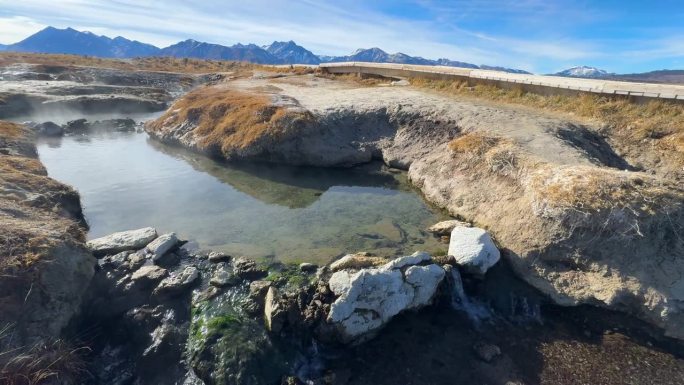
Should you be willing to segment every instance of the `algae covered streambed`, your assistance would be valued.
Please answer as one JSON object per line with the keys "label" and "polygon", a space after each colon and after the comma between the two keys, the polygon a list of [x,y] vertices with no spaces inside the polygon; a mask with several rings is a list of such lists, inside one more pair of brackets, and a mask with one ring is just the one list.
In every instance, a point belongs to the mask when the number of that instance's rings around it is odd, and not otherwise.
{"label": "algae covered streambed", "polygon": [[344,169],[291,167],[271,164],[226,164],[179,148],[166,146],[148,138],[144,132],[99,132],[90,134],[41,139],[38,144],[39,155],[51,177],[71,185],[79,191],[86,218],[90,226],[89,238],[94,238],[118,231],[147,226],[154,226],[161,232],[173,231],[202,248],[260,259],[266,258],[289,262],[310,262],[325,263],[344,253],[368,250],[381,255],[394,256],[413,252],[418,249],[435,253],[445,251],[446,246],[425,232],[426,227],[445,217],[441,212],[427,204],[407,180],[405,173],[388,169],[379,163]]}

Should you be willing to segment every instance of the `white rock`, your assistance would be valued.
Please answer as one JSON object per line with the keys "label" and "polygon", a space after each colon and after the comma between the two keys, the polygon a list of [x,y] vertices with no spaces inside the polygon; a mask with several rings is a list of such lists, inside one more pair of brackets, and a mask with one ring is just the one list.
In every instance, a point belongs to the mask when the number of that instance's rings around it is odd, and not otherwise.
{"label": "white rock", "polygon": [[155,229],[151,227],[114,233],[107,236],[95,239],[87,242],[87,246],[95,255],[103,255],[117,253],[123,251],[141,249],[157,237],[157,233]]}
{"label": "white rock", "polygon": [[487,232],[483,229],[477,228],[456,227],[452,230],[448,252],[448,255],[453,256],[458,264],[462,266],[469,272],[482,275],[500,259],[500,253],[496,246]]}
{"label": "white rock", "polygon": [[418,308],[430,304],[439,285],[445,277],[445,270],[437,265],[433,264],[432,265],[422,266],[412,266],[407,269],[405,273],[405,281],[415,288],[415,292],[413,300],[409,306],[409,308]]}
{"label": "white rock", "polygon": [[[444,279],[445,273],[441,267],[432,264],[425,266],[410,266],[403,275],[399,268],[391,269],[384,266],[379,268],[363,269],[357,272],[353,272],[345,270],[336,272],[332,275],[328,283],[331,290],[338,297],[332,305],[327,321],[336,325],[343,342],[351,342],[361,339],[365,334],[375,331],[384,325],[396,315],[405,310],[417,308],[430,304],[440,283]],[[405,260],[414,263],[426,260],[422,253]],[[408,266],[400,262],[398,266]]]}
{"label": "white rock", "polygon": [[152,261],[157,261],[169,251],[177,245],[179,241],[175,233],[171,233],[163,234],[154,240],[146,246],[146,250],[149,255],[150,253]]}
{"label": "white rock", "polygon": [[456,220],[445,220],[447,221],[442,221],[435,224],[429,227],[427,231],[436,235],[448,235],[452,232],[454,228],[459,227],[472,227],[469,223]]}
{"label": "white rock", "polygon": [[389,262],[382,266],[382,268],[389,270],[402,268],[406,266],[410,266],[419,264],[426,261],[431,261],[431,255],[425,252],[416,252],[409,256],[400,257]]}

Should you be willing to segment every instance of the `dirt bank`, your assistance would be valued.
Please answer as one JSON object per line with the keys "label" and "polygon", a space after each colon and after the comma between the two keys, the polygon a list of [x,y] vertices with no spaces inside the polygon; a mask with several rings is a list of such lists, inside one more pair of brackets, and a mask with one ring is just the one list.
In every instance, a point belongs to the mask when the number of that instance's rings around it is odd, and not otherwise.
{"label": "dirt bank", "polygon": [[250,78],[241,78],[194,91],[174,104],[163,117],[148,125],[148,132],[157,138],[231,160],[244,159],[321,166],[346,166],[380,159],[392,166],[408,170],[411,178],[428,199],[457,215],[491,231],[518,274],[561,305],[593,304],[627,312],[664,329],[671,336],[684,339],[684,229],[684,191],[676,173],[660,169],[658,163],[646,162],[648,169],[632,156],[623,156],[612,146],[619,138],[601,136],[595,127],[527,109],[444,96],[411,87],[382,85],[369,87],[312,76],[275,77],[258,73]]}
{"label": "dirt bank", "polygon": [[48,177],[45,169],[38,159],[34,143],[34,134],[22,126],[0,121],[0,238],[0,325],[10,325],[11,344],[19,346],[45,337],[56,338],[79,308],[82,295],[93,274],[95,261],[84,245],[86,225],[82,215],[79,197],[76,191]]}

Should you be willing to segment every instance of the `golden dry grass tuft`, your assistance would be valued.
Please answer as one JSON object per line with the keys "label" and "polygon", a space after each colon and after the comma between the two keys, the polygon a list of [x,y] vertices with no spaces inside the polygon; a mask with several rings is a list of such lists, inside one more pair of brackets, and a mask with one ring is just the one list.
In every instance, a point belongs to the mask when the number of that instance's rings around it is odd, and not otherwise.
{"label": "golden dry grass tuft", "polygon": [[637,103],[625,97],[588,94],[581,94],[573,96],[559,95],[548,96],[525,91],[520,88],[505,89],[491,85],[481,84],[469,85],[466,81],[450,80],[436,80],[421,78],[412,78],[411,85],[448,94],[503,103],[521,105],[551,112],[557,112],[601,123],[604,127],[600,133],[607,136],[624,149],[633,153],[634,157],[642,155],[645,144],[651,145],[664,156],[655,155],[653,159],[664,158],[674,164],[673,168],[681,170],[684,165],[684,104],[658,100],[645,103]]}
{"label": "golden dry grass tuft", "polygon": [[7,385],[33,385],[59,383],[75,383],[84,381],[91,375],[87,370],[85,355],[91,351],[88,347],[75,347],[63,340],[58,339],[49,341],[44,341],[28,346],[13,347],[11,343],[4,342],[12,339],[12,328],[8,325],[0,328],[0,383]]}
{"label": "golden dry grass tuft", "polygon": [[206,86],[191,92],[180,99],[160,118],[148,124],[148,129],[155,131],[161,131],[166,127],[187,124],[194,126],[193,134],[197,141],[198,149],[211,152],[214,148],[226,153],[236,149],[242,149],[265,137],[277,136],[282,130],[284,121],[293,118],[307,118],[308,114],[288,112],[285,108],[272,105],[269,94],[251,94],[233,90],[220,86]]}
{"label": "golden dry grass tuft", "polygon": [[454,154],[459,157],[461,166],[472,168],[486,166],[488,172],[492,172],[500,176],[514,177],[518,173],[521,166],[521,162],[520,149],[515,146],[512,141],[497,137],[490,136],[477,132],[470,132],[462,135],[449,142],[449,147]]}

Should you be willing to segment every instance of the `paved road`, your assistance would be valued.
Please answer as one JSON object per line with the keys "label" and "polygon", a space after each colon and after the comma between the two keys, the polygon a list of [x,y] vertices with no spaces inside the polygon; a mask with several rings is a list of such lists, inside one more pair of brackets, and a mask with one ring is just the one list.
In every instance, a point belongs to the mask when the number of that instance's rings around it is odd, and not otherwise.
{"label": "paved road", "polygon": [[429,74],[435,75],[452,76],[456,78],[465,78],[491,80],[511,83],[555,88],[614,95],[629,95],[641,97],[684,100],[684,85],[676,85],[628,82],[594,79],[586,79],[539,75],[515,74],[497,71],[453,67],[439,66],[410,65],[381,63],[350,62],[340,63],[323,63],[318,66],[332,73],[361,73],[388,76],[411,77]]}

